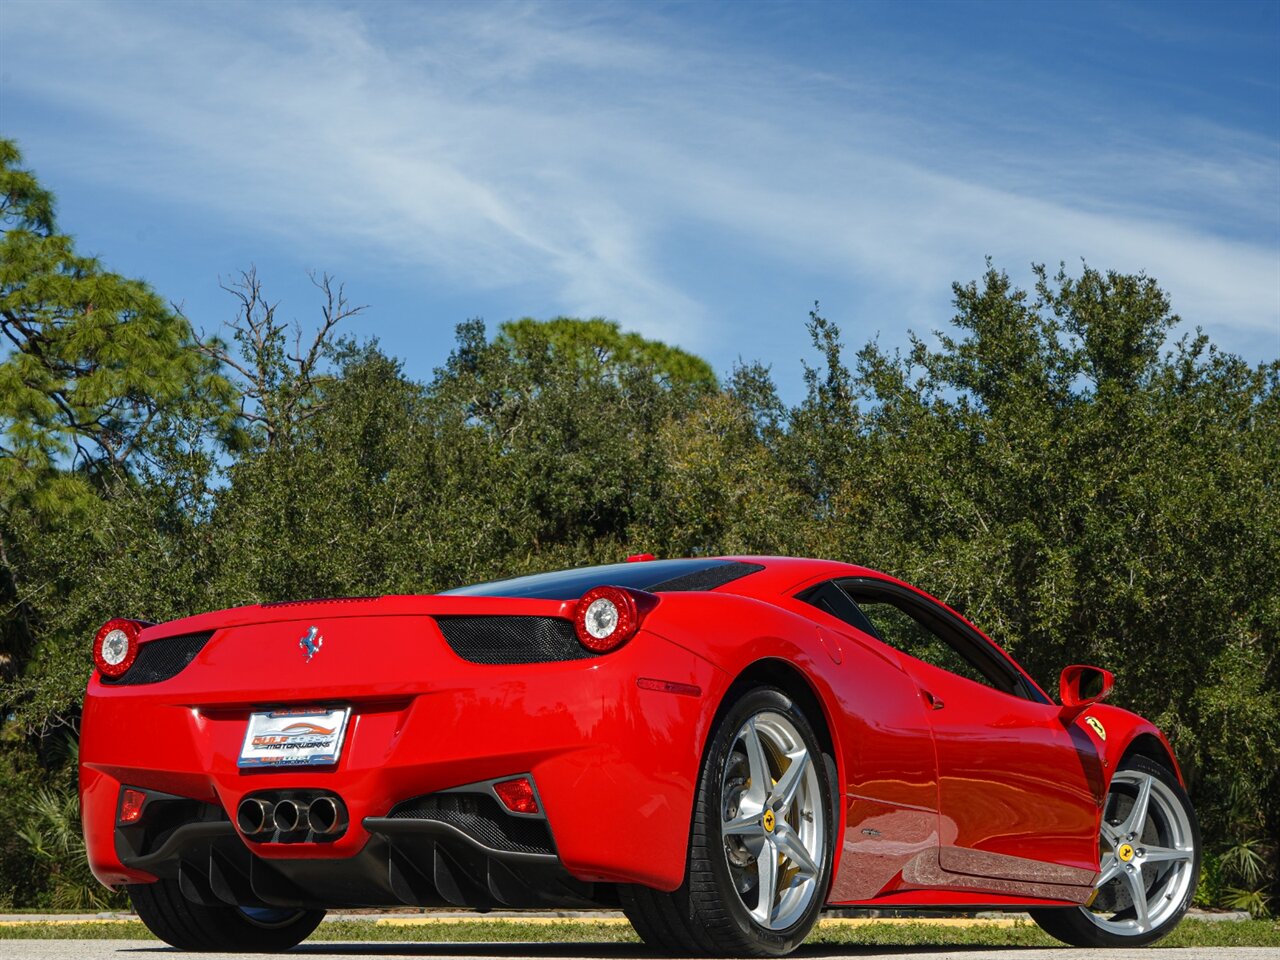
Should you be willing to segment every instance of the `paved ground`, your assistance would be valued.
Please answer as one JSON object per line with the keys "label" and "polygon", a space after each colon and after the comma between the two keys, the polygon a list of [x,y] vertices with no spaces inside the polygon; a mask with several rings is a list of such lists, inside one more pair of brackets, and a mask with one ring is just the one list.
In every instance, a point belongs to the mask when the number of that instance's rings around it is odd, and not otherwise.
{"label": "paved ground", "polygon": [[[793,956],[807,960],[945,960],[1193,960],[1280,960],[1280,948],[1155,948],[1108,951],[1093,951],[1068,948],[956,947],[945,949],[903,946],[855,947],[804,947]],[[379,957],[418,957],[436,960],[648,960],[655,955],[634,944],[562,943],[494,943],[306,942],[294,950],[291,955],[326,960],[368,960]],[[163,960],[186,955],[147,940],[0,940],[0,960]],[[497,915],[460,914],[434,910],[431,917],[409,912],[387,915],[370,911],[359,915],[332,913],[326,920],[356,919],[391,925],[420,925],[429,919],[434,936],[441,936],[440,924],[498,919]],[[0,926],[34,922],[105,922],[132,918],[127,914],[69,915],[0,915]],[[510,916],[523,922],[546,923],[577,919],[608,923],[626,923],[620,914],[598,911],[580,915],[567,911],[563,914],[518,914]],[[965,926],[976,922],[970,918],[935,918],[927,920],[887,920],[894,924],[924,923]],[[241,960],[246,954],[190,954],[203,960]],[[825,925],[862,925],[869,920],[824,918]],[[982,922],[1004,925],[1015,922],[1009,915],[998,915]],[[1203,919],[1241,919],[1248,915],[1207,914]]]}
{"label": "paved ground", "polygon": [[[1073,949],[1009,948],[954,948],[944,951],[909,947],[847,948],[834,949],[826,948],[804,948],[794,954],[796,958],[846,960],[1050,960],[1202,960],[1280,960],[1279,948],[1156,948],[1097,951]],[[368,960],[372,957],[421,957],[433,960],[561,960],[645,960],[654,956],[635,944],[498,944],[304,943],[289,955],[328,960]],[[14,960],[162,960],[179,955],[171,949],[140,941],[0,940],[0,956]],[[240,960],[251,955],[206,953],[189,955],[204,960]]]}

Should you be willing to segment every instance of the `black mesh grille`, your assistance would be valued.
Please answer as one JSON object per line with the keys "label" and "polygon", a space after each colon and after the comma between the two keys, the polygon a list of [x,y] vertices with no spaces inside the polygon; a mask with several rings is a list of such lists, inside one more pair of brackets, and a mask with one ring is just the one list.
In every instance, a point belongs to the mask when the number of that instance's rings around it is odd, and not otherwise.
{"label": "black mesh grille", "polygon": [[451,825],[489,848],[503,851],[550,854],[554,852],[548,827],[543,820],[511,816],[503,811],[496,800],[487,794],[471,793],[443,793],[420,796],[397,804],[388,815],[393,819],[416,819],[437,821]]}
{"label": "black mesh grille", "polygon": [[731,562],[707,568],[673,578],[653,585],[647,588],[651,592],[708,591],[765,568],[760,564],[741,562]]}
{"label": "black mesh grille", "polygon": [[554,617],[500,616],[442,616],[435,619],[448,644],[458,656],[468,661],[483,664],[521,664],[585,659],[594,656],[578,642],[572,622]]}
{"label": "black mesh grille", "polygon": [[101,677],[103,683],[117,685],[133,685],[157,683],[174,677],[191,663],[211,637],[214,631],[206,631],[148,641],[142,644],[134,664],[119,678]]}

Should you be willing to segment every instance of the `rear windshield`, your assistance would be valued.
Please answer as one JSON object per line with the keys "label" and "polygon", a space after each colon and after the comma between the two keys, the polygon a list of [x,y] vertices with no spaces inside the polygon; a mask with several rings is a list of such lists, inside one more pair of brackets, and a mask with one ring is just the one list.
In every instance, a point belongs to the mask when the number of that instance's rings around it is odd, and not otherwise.
{"label": "rear windshield", "polygon": [[554,599],[575,599],[596,586],[611,585],[655,592],[666,591],[709,590],[761,569],[763,565],[722,559],[672,559],[611,564],[538,574],[482,583],[444,591],[442,595]]}

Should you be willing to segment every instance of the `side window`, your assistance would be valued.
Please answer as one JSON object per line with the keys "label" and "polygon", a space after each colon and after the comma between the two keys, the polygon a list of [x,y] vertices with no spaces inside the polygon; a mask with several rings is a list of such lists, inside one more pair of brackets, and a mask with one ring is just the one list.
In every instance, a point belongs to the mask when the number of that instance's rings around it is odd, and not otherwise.
{"label": "side window", "polygon": [[1014,696],[1039,702],[1045,699],[990,643],[940,607],[930,603],[911,591],[891,583],[862,579],[839,581],[840,590],[874,626],[875,635],[889,645],[912,657],[954,674]]}
{"label": "side window", "polygon": [[983,685],[993,686],[992,682],[970,662],[935,634],[897,606],[884,600],[860,599],[857,604],[875,627],[876,635],[890,646],[917,659]]}
{"label": "side window", "polygon": [[908,589],[885,581],[856,578],[851,580],[828,581],[799,594],[797,598],[878,639],[901,652],[946,671],[1013,696],[1038,702],[1050,702],[984,639],[943,609],[927,602]]}
{"label": "side window", "polygon": [[798,597],[815,607],[871,636],[878,636],[874,627],[865,614],[849,596],[833,582],[826,582]]}

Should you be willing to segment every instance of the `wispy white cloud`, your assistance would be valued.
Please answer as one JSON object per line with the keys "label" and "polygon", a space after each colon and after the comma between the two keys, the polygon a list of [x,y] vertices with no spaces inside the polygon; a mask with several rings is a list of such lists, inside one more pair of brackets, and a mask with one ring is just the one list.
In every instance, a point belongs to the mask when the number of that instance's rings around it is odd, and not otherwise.
{"label": "wispy white cloud", "polygon": [[1184,317],[1247,343],[1280,330],[1279,192],[1273,142],[1231,130],[1188,129],[1172,143],[1145,138],[1060,150],[1049,126],[1019,132],[1019,150],[995,149],[970,117],[949,120],[912,111],[911,89],[868,74],[822,75],[778,60],[744,55],[706,35],[681,36],[648,8],[550,5],[124,5],[10,3],[4,14],[3,57],[9,90],[81,121],[86,173],[298,244],[345,245],[352,256],[390,258],[461,286],[539,288],[565,313],[613,315],[641,331],[699,349],[726,332],[728,321],[713,301],[714,280],[691,284],[687,262],[674,262],[665,241],[680,233],[682,257],[702,255],[711,274],[717,245],[729,242],[767,261],[899,302],[915,323],[953,279],[969,277],[986,252],[1014,267],[1039,258],[1148,272],[1164,281]]}

